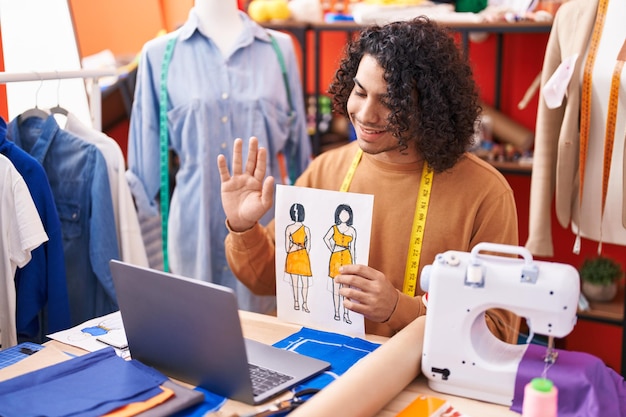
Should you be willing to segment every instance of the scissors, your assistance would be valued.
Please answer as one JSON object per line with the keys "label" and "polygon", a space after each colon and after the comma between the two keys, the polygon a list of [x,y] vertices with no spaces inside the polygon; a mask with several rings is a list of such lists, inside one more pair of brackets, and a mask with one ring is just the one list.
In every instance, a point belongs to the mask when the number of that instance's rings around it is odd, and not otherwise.
{"label": "scissors", "polygon": [[257,413],[245,417],[280,417],[285,416],[299,406],[303,404],[313,395],[320,390],[316,388],[308,388],[295,392],[291,399],[280,401],[275,404],[275,408],[274,408]]}

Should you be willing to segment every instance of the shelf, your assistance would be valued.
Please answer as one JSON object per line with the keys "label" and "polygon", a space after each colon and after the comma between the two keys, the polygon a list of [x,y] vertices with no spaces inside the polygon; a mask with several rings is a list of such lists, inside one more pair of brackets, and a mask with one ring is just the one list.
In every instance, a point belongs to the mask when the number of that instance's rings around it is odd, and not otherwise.
{"label": "shelf", "polygon": [[[307,51],[308,47],[313,47],[313,62],[314,72],[313,76],[314,86],[313,96],[317,97],[322,92],[319,67],[321,59],[320,54],[320,33],[325,32],[341,31],[350,34],[358,31],[365,26],[352,22],[320,23],[311,24],[302,22],[286,21],[285,22],[264,24],[265,27],[290,33],[297,39],[302,51],[302,72],[304,97],[308,96],[306,89],[308,77],[308,55]],[[469,49],[469,35],[473,32],[483,32],[495,34],[497,38],[496,50],[495,89],[496,90],[494,99],[495,109],[499,108],[501,76],[502,36],[506,34],[519,33],[549,33],[551,29],[551,22],[522,21],[513,23],[503,22],[478,23],[474,22],[441,22],[442,25],[447,27],[452,31],[460,34],[462,50],[467,54]],[[312,138],[313,151],[315,155],[320,153],[320,135],[317,128]],[[319,108],[316,113],[316,126],[318,126],[321,120]],[[313,32],[312,44],[310,46],[307,37],[307,32]]]}
{"label": "shelf", "polygon": [[594,321],[621,326],[624,321],[624,286],[620,285],[615,299],[610,302],[599,302],[589,301],[590,306],[590,310],[579,310],[578,315],[579,319]]}
{"label": "shelf", "polygon": [[494,161],[486,160],[499,171],[504,174],[525,175],[530,176],[532,173],[532,163],[506,162]]}

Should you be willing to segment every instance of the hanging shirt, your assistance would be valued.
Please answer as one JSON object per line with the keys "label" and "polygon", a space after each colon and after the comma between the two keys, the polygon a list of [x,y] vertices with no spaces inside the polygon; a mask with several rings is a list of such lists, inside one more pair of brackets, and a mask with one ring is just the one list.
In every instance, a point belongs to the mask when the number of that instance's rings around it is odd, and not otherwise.
{"label": "hanging shirt", "polygon": [[137,213],[125,175],[125,161],[123,153],[118,143],[112,138],[102,132],[87,126],[81,122],[75,114],[68,113],[64,130],[74,134],[84,140],[95,145],[102,153],[105,158],[111,191],[114,215],[121,259],[126,262],[141,266],[148,266],[148,260],[140,229]]}
{"label": "hanging shirt", "polygon": [[60,218],[72,325],[77,325],[87,320],[113,312],[118,310],[109,264],[110,259],[119,259],[119,253],[106,163],[101,153],[95,146],[60,128],[53,117],[45,118],[31,117],[20,121],[16,118],[9,123],[7,137],[41,163],[47,174]]}
{"label": "hanging shirt", "polygon": [[16,296],[14,278],[17,267],[24,267],[31,259],[31,251],[40,245],[48,239],[29,191],[22,177],[10,161],[4,156],[0,154],[0,228],[2,235],[0,242],[0,302],[0,347],[5,348],[17,345],[16,325],[15,320]]}
{"label": "hanging shirt", "polygon": [[[26,183],[46,233],[50,239],[32,251],[32,259],[24,266],[17,269],[15,276],[16,298],[16,326],[19,341],[28,340],[42,343],[46,334],[66,329],[71,326],[60,219],[55,205],[53,196],[47,176],[41,164],[31,156],[6,138],[7,126],[4,119],[0,118],[0,153],[4,155],[11,161]],[[46,319],[40,328],[41,316]]]}
{"label": "hanging shirt", "polygon": [[[304,103],[298,65],[290,36],[276,31],[271,32],[278,43],[284,57],[296,120],[290,118],[290,108],[279,62],[266,29],[253,22],[245,13],[240,13],[244,27],[228,56],[223,56],[212,40],[202,35],[198,29],[198,18],[192,8],[188,19],[179,30],[147,42],[141,53],[130,125],[127,177],[141,217],[143,213],[157,214],[158,208],[155,198],[159,189],[159,97],[161,68],[166,44],[171,37],[177,38],[167,76],[169,143],[181,162],[175,178],[176,187],[171,197],[168,234],[169,260],[171,271],[189,277],[213,282],[233,288],[238,296],[239,308],[266,313],[276,308],[274,297],[254,297],[248,289],[235,278],[227,264],[224,252],[224,240],[227,233],[220,195],[221,184],[216,163],[218,154],[224,154],[231,165],[233,139],[256,136],[261,146],[268,148],[268,172],[281,184],[281,172],[276,156],[281,150],[298,176],[311,160],[311,146],[306,129]],[[266,223],[273,215],[272,208],[261,222]]]}

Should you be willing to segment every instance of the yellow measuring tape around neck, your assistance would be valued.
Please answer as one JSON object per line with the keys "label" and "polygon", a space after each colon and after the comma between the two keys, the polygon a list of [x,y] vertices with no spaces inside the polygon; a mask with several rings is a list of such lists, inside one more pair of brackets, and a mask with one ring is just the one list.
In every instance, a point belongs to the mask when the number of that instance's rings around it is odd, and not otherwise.
{"label": "yellow measuring tape around neck", "polygon": [[[423,238],[431,191],[434,173],[432,169],[425,160],[424,162],[416,204],[407,259],[403,288],[403,293],[410,296],[414,296],[417,286],[418,272],[422,249]],[[340,191],[344,193],[348,191],[355,172],[364,152],[359,148],[356,154],[341,185]]]}

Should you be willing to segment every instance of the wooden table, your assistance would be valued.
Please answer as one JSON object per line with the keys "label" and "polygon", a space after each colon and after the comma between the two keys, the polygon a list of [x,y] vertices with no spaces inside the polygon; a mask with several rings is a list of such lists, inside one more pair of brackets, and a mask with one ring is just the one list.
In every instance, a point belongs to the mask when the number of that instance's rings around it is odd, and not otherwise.
{"label": "wooden table", "polygon": [[[427,380],[424,376],[420,375],[386,404],[381,410],[373,410],[371,415],[378,417],[388,417],[395,416],[419,395],[430,395],[447,399],[457,412],[462,412],[464,416],[475,417],[512,417],[520,415],[503,406],[465,398],[435,392],[428,388]],[[273,316],[241,311],[240,314],[244,336],[268,344],[272,344],[300,330],[301,326],[281,321]],[[266,409],[275,402],[281,399],[289,398],[291,394],[287,393],[265,404],[255,407],[240,402],[229,400],[218,412],[208,415],[214,417],[230,417],[246,415]],[[78,348],[63,344],[57,341],[51,341],[45,344],[50,345],[62,351],[78,355],[87,353]],[[385,343],[388,339],[384,337],[373,335],[366,335],[365,339],[378,343]],[[44,363],[40,367],[49,365]],[[364,381],[365,384],[371,381]]]}
{"label": "wooden table", "polygon": [[[508,409],[508,407],[436,392],[428,388],[427,379],[421,374],[416,379],[394,398],[390,400],[384,408],[377,413],[371,414],[377,417],[391,417],[396,415],[419,395],[430,395],[447,399],[454,408],[470,417],[512,417],[521,415]],[[302,326],[283,322],[272,316],[256,314],[242,311],[240,315],[242,320],[244,336],[253,339],[269,344],[272,344],[298,331]],[[230,411],[232,406],[234,411],[241,414],[250,411],[251,407],[229,401],[221,411]],[[378,343],[384,343],[388,338],[374,335],[366,335],[365,339]]]}

